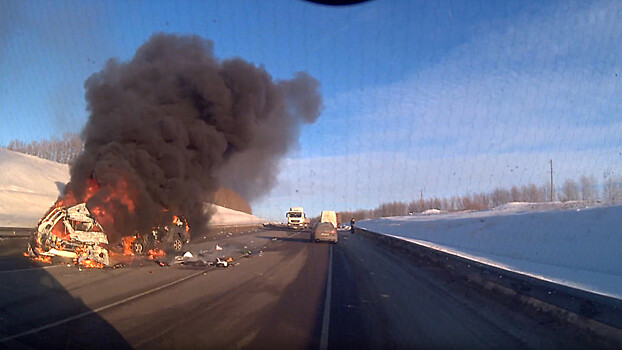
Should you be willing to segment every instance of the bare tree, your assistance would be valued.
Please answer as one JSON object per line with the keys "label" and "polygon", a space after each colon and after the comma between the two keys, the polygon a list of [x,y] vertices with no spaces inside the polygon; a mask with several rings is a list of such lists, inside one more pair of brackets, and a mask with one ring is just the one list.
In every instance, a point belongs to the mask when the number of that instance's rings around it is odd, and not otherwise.
{"label": "bare tree", "polygon": [[28,154],[60,163],[64,163],[68,164],[75,160],[83,149],[83,144],[79,136],[74,133],[64,133],[61,141],[53,137],[49,140],[33,141],[28,144],[19,140],[12,140],[7,144],[7,149],[18,152]]}
{"label": "bare tree", "polygon": [[581,176],[580,180],[581,194],[581,199],[587,201],[592,201],[597,198],[596,181],[595,177],[591,175],[589,177],[585,176]]}
{"label": "bare tree", "polygon": [[562,192],[559,196],[561,201],[573,201],[578,200],[579,196],[579,192],[577,183],[574,180],[570,179],[566,179],[562,187]]}
{"label": "bare tree", "polygon": [[538,188],[535,184],[529,184],[529,185],[521,187],[521,193],[522,193],[521,197],[522,201],[531,202],[542,202],[541,193]]}
{"label": "bare tree", "polygon": [[512,196],[510,192],[506,189],[500,188],[496,188],[493,192],[491,196],[492,207],[493,206],[494,207],[511,202],[512,200]]}
{"label": "bare tree", "polygon": [[611,203],[614,203],[618,201],[622,200],[622,183],[621,185],[622,179],[621,177],[615,178],[611,175],[607,177],[603,189],[603,199]]}
{"label": "bare tree", "polygon": [[512,186],[510,192],[512,201],[515,202],[519,202],[523,200],[523,199],[517,186]]}
{"label": "bare tree", "polygon": [[539,187],[539,192],[540,190],[541,195],[540,195],[544,202],[552,200],[551,199],[551,187],[550,182],[548,182],[543,185]]}

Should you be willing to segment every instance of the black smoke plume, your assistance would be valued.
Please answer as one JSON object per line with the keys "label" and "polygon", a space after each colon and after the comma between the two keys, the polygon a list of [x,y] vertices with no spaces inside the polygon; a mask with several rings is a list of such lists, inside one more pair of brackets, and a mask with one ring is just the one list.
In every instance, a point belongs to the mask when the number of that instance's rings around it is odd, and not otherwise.
{"label": "black smoke plume", "polygon": [[78,201],[86,199],[94,179],[99,188],[86,203],[100,220],[112,241],[141,230],[147,230],[157,222],[170,219],[174,213],[184,215],[189,219],[191,227],[201,228],[210,219],[203,209],[203,203],[210,200],[221,182],[237,191],[248,200],[264,194],[274,182],[279,160],[291,146],[296,144],[301,124],[312,123],[318,118],[321,105],[318,81],[302,71],[291,80],[276,81],[262,68],[238,58],[221,60],[213,56],[213,42],[196,36],[156,34],[138,49],[131,60],[124,62],[112,59],[107,62],[103,70],[90,76],[85,83],[87,105],[90,115],[82,135],[85,142],[85,150],[71,168],[71,179],[65,193],[72,193]]}

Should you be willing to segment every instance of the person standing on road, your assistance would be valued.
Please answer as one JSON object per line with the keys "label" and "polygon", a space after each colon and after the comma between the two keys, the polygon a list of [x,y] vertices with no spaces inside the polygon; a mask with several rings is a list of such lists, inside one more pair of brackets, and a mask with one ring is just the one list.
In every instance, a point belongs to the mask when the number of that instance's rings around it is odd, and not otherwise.
{"label": "person standing on road", "polygon": [[353,217],[350,222],[351,229],[351,233],[354,233],[354,231],[355,229],[354,230],[355,221]]}

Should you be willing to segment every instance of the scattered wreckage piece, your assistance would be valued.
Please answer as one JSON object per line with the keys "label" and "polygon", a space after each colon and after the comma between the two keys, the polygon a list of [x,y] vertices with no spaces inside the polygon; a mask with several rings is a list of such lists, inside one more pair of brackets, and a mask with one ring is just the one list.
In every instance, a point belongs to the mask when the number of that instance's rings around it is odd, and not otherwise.
{"label": "scattered wreckage piece", "polygon": [[154,262],[161,267],[166,267],[170,266],[169,264],[158,259],[153,259]]}
{"label": "scattered wreckage piece", "polygon": [[212,262],[208,262],[204,260],[199,260],[192,260],[184,261],[180,262],[181,265],[191,267],[198,268],[196,267],[201,268],[210,266],[214,266]]}
{"label": "scattered wreckage piece", "polygon": [[220,258],[215,258],[217,259],[214,263],[215,266],[218,267],[224,267],[224,268],[228,267],[232,267],[237,266],[237,263],[234,263],[234,261],[232,257],[223,257],[222,259]]}
{"label": "scattered wreckage piece", "polygon": [[234,259],[230,256],[217,257],[216,260],[211,261],[196,257],[190,252],[186,252],[183,256],[176,256],[175,259],[180,264],[184,266],[193,267],[206,267],[210,266],[221,267],[233,267],[238,265],[239,263],[234,262]]}

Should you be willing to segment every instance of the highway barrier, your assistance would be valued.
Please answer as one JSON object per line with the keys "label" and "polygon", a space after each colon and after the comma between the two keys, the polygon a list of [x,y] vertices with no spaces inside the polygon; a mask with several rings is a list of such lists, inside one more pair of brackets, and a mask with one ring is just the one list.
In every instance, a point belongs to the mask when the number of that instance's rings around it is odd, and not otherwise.
{"label": "highway barrier", "polygon": [[0,237],[27,237],[33,232],[35,228],[33,227],[29,228],[11,227],[0,227]]}

